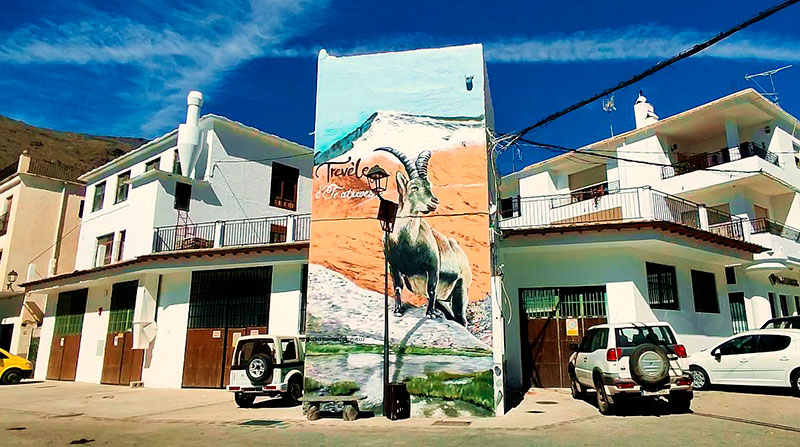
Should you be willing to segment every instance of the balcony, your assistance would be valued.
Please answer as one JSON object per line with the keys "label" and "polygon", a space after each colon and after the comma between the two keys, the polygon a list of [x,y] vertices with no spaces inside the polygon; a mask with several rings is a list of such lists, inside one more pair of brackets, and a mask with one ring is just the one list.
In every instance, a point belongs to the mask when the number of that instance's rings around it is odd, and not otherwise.
{"label": "balcony", "polygon": [[752,234],[772,234],[788,240],[800,243],[800,230],[791,227],[766,218],[756,218],[758,219],[749,220],[752,228]]}
{"label": "balcony", "polygon": [[538,228],[558,228],[609,223],[640,222],[666,222],[700,230],[730,239],[745,241],[743,220],[724,212],[708,209],[702,205],[648,188],[628,188],[605,191],[588,199],[576,201],[574,193],[562,195],[517,198],[512,198],[511,212],[504,210],[500,226],[502,230],[516,230]]}
{"label": "balcony", "polygon": [[768,151],[764,145],[758,145],[752,142],[745,142],[736,147],[723,149],[715,152],[700,154],[672,165],[662,167],[662,179],[665,179],[688,173],[721,165],[730,162],[755,156],[760,158],[776,166],[779,166],[777,155]]}
{"label": "balcony", "polygon": [[270,244],[290,242],[308,241],[310,237],[310,215],[289,215],[283,216],[187,224],[183,225],[159,227],[154,229],[153,248],[152,253],[197,249]]}

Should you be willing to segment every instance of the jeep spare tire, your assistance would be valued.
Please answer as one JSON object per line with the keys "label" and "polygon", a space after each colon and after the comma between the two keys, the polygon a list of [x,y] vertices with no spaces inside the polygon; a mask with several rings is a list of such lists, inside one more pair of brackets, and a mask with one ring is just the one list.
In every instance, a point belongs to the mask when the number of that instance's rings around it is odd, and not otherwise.
{"label": "jeep spare tire", "polygon": [[272,376],[273,362],[270,356],[263,354],[256,354],[249,361],[246,368],[246,373],[249,379],[254,383],[262,383],[267,381]]}
{"label": "jeep spare tire", "polygon": [[640,385],[645,388],[659,387],[667,383],[669,379],[669,371],[670,367],[669,360],[665,351],[663,348],[653,344],[646,343],[638,346],[634,349],[630,357],[630,367],[632,378]]}

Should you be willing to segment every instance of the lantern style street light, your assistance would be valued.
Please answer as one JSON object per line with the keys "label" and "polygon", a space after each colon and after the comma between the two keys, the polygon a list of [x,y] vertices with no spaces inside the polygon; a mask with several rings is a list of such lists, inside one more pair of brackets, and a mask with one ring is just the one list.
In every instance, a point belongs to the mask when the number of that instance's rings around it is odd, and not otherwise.
{"label": "lantern style street light", "polygon": [[8,290],[11,290],[12,288],[13,283],[18,279],[18,274],[15,270],[11,270],[7,275],[7,286]]}
{"label": "lantern style street light", "polygon": [[[388,241],[389,235],[393,230],[397,212],[398,204],[392,201],[383,198],[381,194],[386,191],[387,182],[389,175],[384,169],[375,164],[366,174],[369,181],[370,189],[373,193],[379,197],[380,203],[377,218],[381,222],[381,227],[384,232],[384,241]],[[388,291],[388,259],[385,251],[385,261],[384,314],[383,386],[383,406],[384,416],[389,418],[389,402],[388,398],[389,384],[389,321],[388,310],[389,306]]]}

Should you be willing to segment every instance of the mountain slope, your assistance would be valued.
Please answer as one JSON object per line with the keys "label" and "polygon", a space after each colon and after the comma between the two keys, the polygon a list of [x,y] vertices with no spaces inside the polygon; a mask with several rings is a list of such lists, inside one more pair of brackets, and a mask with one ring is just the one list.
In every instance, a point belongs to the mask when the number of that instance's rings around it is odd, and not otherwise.
{"label": "mountain slope", "polygon": [[16,163],[20,154],[27,149],[32,157],[53,161],[57,161],[81,169],[84,173],[138,147],[148,140],[140,138],[98,136],[68,132],[61,132],[32,126],[23,122],[0,116],[0,168]]}

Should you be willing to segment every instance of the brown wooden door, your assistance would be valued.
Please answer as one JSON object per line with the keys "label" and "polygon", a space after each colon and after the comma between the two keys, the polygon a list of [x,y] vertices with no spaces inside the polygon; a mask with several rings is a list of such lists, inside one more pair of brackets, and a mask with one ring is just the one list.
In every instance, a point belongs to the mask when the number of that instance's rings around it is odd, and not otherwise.
{"label": "brown wooden door", "polygon": [[56,309],[55,324],[51,350],[51,356],[48,363],[48,371],[46,377],[52,380],[74,381],[76,377],[80,346],[83,317],[86,310],[86,302],[88,294],[88,288],[59,293]]}
{"label": "brown wooden door", "polygon": [[132,349],[132,332],[127,331],[123,333],[111,333],[107,334],[101,383],[113,385],[128,385],[132,382],[141,380],[143,361],[143,350],[138,350]]}
{"label": "brown wooden door", "polygon": [[60,380],[61,368],[63,356],[63,344],[62,337],[54,334],[53,338],[50,355],[48,363],[48,368],[46,378],[49,380]]}
{"label": "brown wooden door", "polygon": [[81,338],[81,334],[64,335],[64,343],[60,374],[59,380],[70,381],[75,381],[76,376]]}
{"label": "brown wooden door", "polygon": [[219,388],[221,384],[224,344],[224,329],[205,328],[203,329],[188,329],[187,336],[182,387],[191,388]]}

